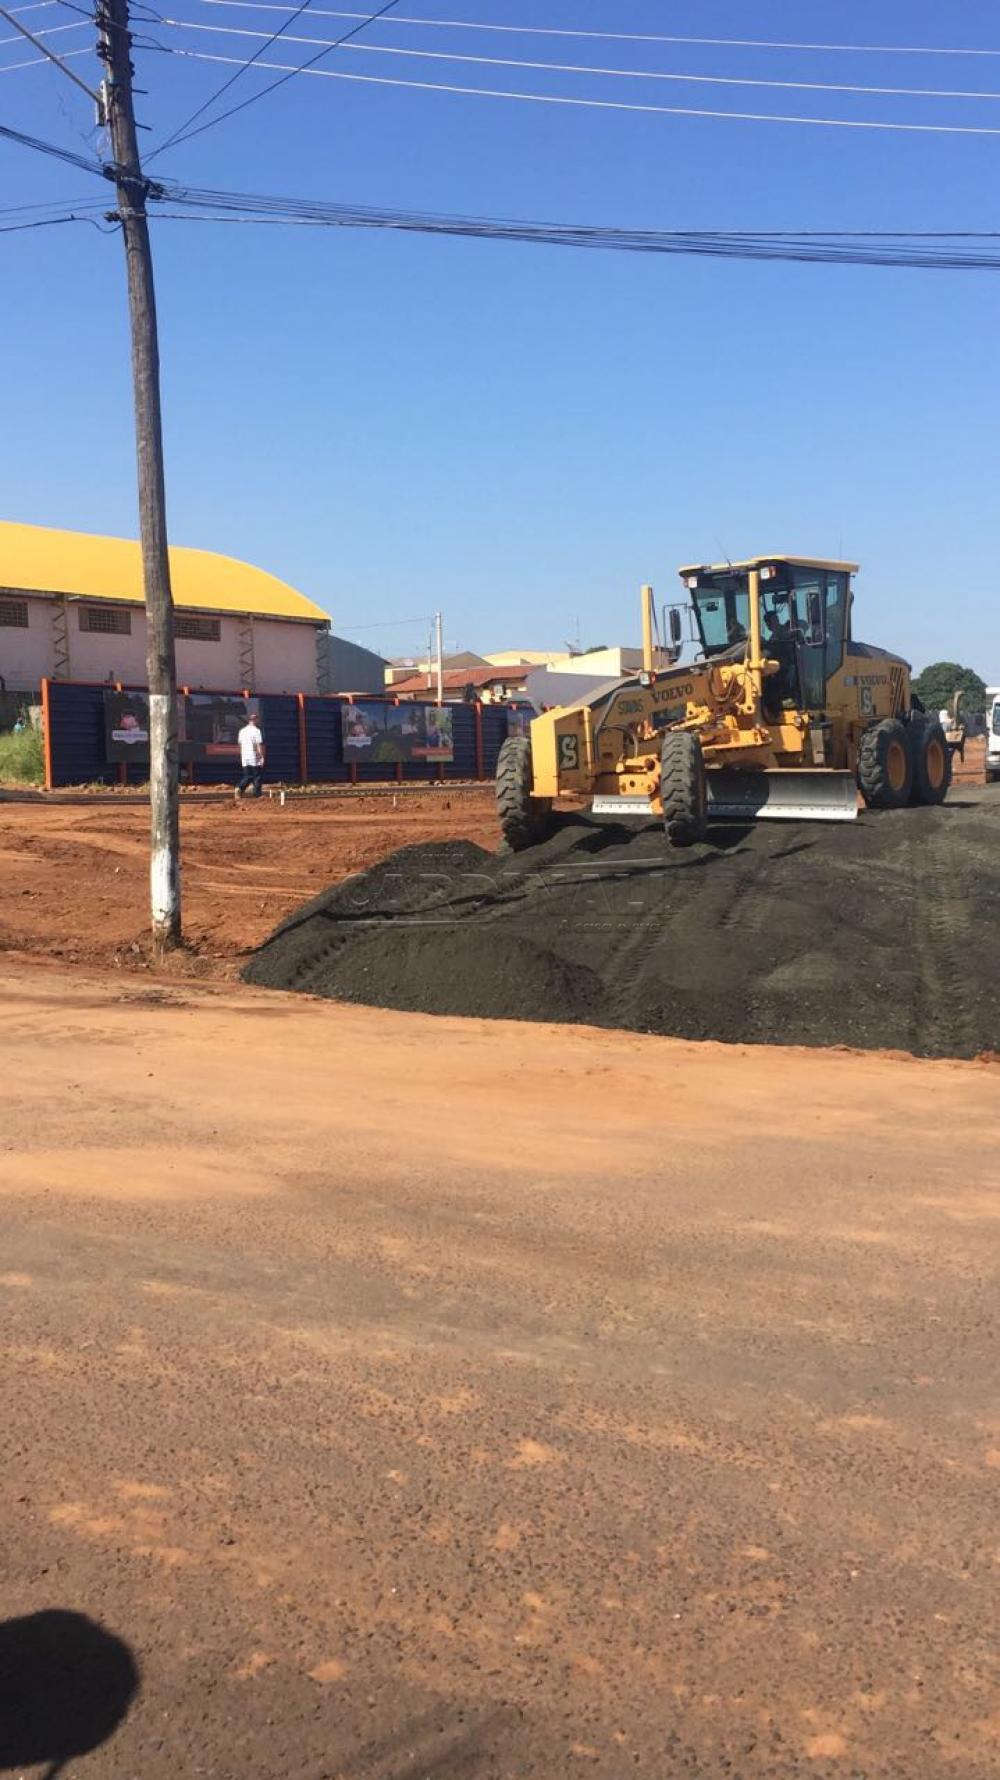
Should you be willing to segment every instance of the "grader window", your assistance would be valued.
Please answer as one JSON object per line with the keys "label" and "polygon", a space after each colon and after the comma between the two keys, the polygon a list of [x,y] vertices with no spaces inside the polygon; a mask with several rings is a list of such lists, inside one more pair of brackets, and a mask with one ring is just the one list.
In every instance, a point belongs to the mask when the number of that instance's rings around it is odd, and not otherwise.
{"label": "grader window", "polygon": [[848,601],[848,576],[844,573],[827,573],[826,580],[826,610],[825,619],[826,633],[825,656],[825,672],[828,680],[840,669],[843,660],[847,623]]}
{"label": "grader window", "polygon": [[762,640],[765,646],[776,643],[793,635],[795,623],[790,594],[785,588],[767,588],[761,598],[761,618]]}
{"label": "grader window", "polygon": [[734,575],[716,577],[693,590],[693,601],[704,654],[709,656],[746,641],[749,624],[749,598],[746,576]]}
{"label": "grader window", "polygon": [[798,571],[795,576],[796,589],[795,594],[796,624],[801,639],[807,646],[821,646],[825,638],[823,590],[819,578],[812,576],[807,578]]}

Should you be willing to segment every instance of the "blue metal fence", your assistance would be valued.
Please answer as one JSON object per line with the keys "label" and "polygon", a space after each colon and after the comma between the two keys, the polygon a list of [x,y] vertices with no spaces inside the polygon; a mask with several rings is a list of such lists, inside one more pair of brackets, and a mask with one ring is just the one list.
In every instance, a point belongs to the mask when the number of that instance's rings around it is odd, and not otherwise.
{"label": "blue metal fence", "polygon": [[[349,701],[337,696],[253,695],[252,706],[258,711],[266,745],[268,779],[288,783],[372,783],[491,779],[509,725],[506,707],[460,703],[447,707],[452,719],[452,760],[344,761],[342,709]],[[121,763],[108,759],[105,740],[105,695],[112,689],[100,684],[50,680],[43,684],[48,787],[88,784],[140,784],[148,778],[148,764],[138,759]],[[182,767],[182,776],[196,784],[233,783],[239,770],[234,760],[223,756]]]}

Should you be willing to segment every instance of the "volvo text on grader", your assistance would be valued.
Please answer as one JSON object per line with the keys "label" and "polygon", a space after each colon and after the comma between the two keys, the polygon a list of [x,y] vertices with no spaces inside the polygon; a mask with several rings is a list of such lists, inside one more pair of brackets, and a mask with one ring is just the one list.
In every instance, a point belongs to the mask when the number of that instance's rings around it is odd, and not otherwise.
{"label": "volvo text on grader", "polygon": [[709,817],[740,821],[762,817],[850,820],[857,814],[859,788],[866,805],[881,809],[944,801],[951,778],[951,758],[944,731],[911,694],[909,665],[896,654],[855,641],[850,634],[854,564],[780,555],[680,570],[689,598],[698,653],[691,665],[678,665],[685,606],[668,606],[668,666],[656,666],[652,589],[643,588],[644,669],[636,676],[600,685],[574,704],[548,711],[531,721],[529,735],[508,738],[499,754],[496,787],[502,836],[517,851],[545,838],[558,797],[589,797],[595,814],[662,819],[668,843],[680,847],[703,839]]}

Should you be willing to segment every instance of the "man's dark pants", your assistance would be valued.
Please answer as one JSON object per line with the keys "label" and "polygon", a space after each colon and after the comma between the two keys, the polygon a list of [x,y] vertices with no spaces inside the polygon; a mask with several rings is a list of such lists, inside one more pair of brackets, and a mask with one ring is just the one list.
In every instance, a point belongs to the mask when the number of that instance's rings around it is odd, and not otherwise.
{"label": "man's dark pants", "polygon": [[242,796],[252,787],[254,797],[262,797],[262,790],[263,766],[247,766],[243,770],[236,787],[237,793]]}

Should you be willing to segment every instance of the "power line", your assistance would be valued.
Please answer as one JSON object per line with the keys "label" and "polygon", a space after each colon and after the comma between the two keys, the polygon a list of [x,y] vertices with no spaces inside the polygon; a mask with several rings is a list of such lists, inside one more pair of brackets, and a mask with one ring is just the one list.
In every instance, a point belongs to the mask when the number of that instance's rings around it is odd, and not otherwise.
{"label": "power line", "polygon": [[[82,24],[73,23],[56,26],[31,34],[31,40],[39,42],[52,36],[70,31],[78,31],[83,28]],[[23,30],[19,30],[17,35],[0,38],[0,46],[18,43],[23,39],[26,34]],[[15,15],[13,9],[2,9],[2,15],[13,19]]]}
{"label": "power line", "polygon": [[[831,53],[1000,57],[1000,48],[828,43],[672,35],[653,33],[632,33],[508,24],[456,19],[429,19],[396,14],[393,22],[415,26],[511,34],[626,42],[662,43],[676,45],[770,49]],[[199,4],[259,11],[281,11],[285,9],[271,0],[198,0]],[[311,7],[312,17],[363,18],[363,14],[345,10]]]}
{"label": "power line", "polygon": [[281,226],[361,228],[634,253],[944,270],[1000,270],[1000,231],[967,232],[639,230],[403,211],[307,199],[287,198],[186,187],[170,181],[162,189],[165,203],[176,208],[153,213],[162,219]]}
{"label": "power line", "polygon": [[[836,231],[640,230],[392,210],[330,202],[187,187],[171,180],[157,185],[149,196],[179,208],[152,212],[159,220],[277,226],[357,228],[646,254],[932,270],[1000,270],[1000,231]],[[0,212],[0,218],[19,216],[18,222],[0,221],[0,233],[72,221],[100,222],[86,211],[101,211],[102,205],[85,201],[67,215],[27,215],[49,208],[43,205],[19,206]],[[113,169],[0,124],[0,136],[91,171],[107,175]],[[117,220],[127,220],[120,206]]]}
{"label": "power line", "polygon": [[[29,67],[51,65],[50,57],[44,56],[36,56],[0,66],[0,75]],[[62,62],[73,58],[93,54],[93,50],[89,48],[67,51],[61,58]]]}
{"label": "power line", "polygon": [[[767,243],[731,243],[707,238],[702,241],[693,239],[655,248],[634,248],[627,251],[654,252],[667,256],[845,266],[867,266],[885,269],[1000,271],[1000,254],[929,252],[917,253],[869,251],[857,254],[844,249],[825,251],[818,245],[768,247]],[[303,219],[197,215],[180,212],[152,212],[154,220],[205,223],[240,226],[305,227],[342,226]],[[524,240],[529,238],[516,233],[502,238],[493,231],[470,228],[429,231],[414,223],[411,230],[497,239]],[[546,238],[546,244],[614,248],[615,242],[560,240],[553,236]],[[352,226],[403,226],[360,223]]]}
{"label": "power line", "polygon": [[[172,136],[170,143],[175,146],[212,128],[271,93],[284,84],[289,75],[286,70],[281,77],[267,87],[193,130],[186,127]],[[383,4],[364,18],[361,22],[323,49],[300,69],[296,68],[289,72],[308,71],[334,49],[347,42],[367,26],[385,15],[394,8],[399,0],[383,0]],[[154,158],[168,144],[162,144],[147,160]],[[260,66],[279,67],[274,64],[265,64],[261,62]],[[251,62],[255,62],[257,58],[251,58]]]}
{"label": "power line", "polygon": [[87,172],[104,175],[105,170],[101,163],[94,158],[87,158],[74,151],[58,145],[51,144],[5,125],[0,125],[0,137],[13,141],[23,146],[64,161]]}
{"label": "power line", "polygon": [[[769,114],[600,99],[579,96],[531,93],[467,86],[454,83],[419,81],[313,67],[316,57],[301,66],[258,61],[257,68],[283,71],[283,80],[301,75],[418,91],[439,92],[517,102],[620,112],[708,118],[718,120],[776,123],[814,127],[943,135],[1000,136],[1000,127],[977,125],[943,124]],[[200,52],[169,46],[167,53],[188,59],[247,66],[243,59],[210,52]],[[253,101],[249,99],[214,121],[219,122]],[[279,81],[266,88],[260,98],[284,82]]]}
{"label": "power line", "polygon": [[288,29],[310,5],[310,0],[302,0],[296,10],[288,15],[284,22],[269,36],[265,33],[257,34],[265,39],[261,47],[243,66],[239,68],[207,99],[153,152],[157,154],[167,149],[190,129],[191,125],[218,101],[275,42],[286,33]]}
{"label": "power line", "polygon": [[411,620],[380,621],[373,623],[358,624],[351,621],[337,620],[343,630],[365,630],[391,628],[412,628],[418,626],[426,626],[428,622],[428,615]]}
{"label": "power line", "polygon": [[34,35],[28,27],[18,22],[15,16],[0,5],[0,16],[15,26],[20,35],[35,47],[41,49],[43,57],[64,73],[73,84],[94,102],[100,115],[102,108],[102,101],[97,92],[86,84],[77,74],[65,65],[65,61],[43,43],[41,37]]}
{"label": "power line", "polygon": [[34,213],[46,213],[53,211],[60,213],[69,210],[76,210],[82,207],[102,208],[89,198],[84,196],[78,199],[73,197],[34,202],[20,205],[6,206],[0,209],[0,218],[7,218]]}
{"label": "power line", "polygon": [[[877,85],[776,80],[767,78],[723,76],[660,70],[628,69],[474,55],[448,51],[414,49],[410,47],[353,43],[348,46],[355,53],[394,56],[516,69],[689,84],[874,95],[1000,101],[1000,91],[933,89]],[[245,28],[218,26],[165,17],[161,21],[162,26],[239,38],[265,38],[264,47],[242,66],[241,73],[253,65],[275,39],[264,33]],[[339,41],[285,34],[285,43],[337,47]]]}
{"label": "power line", "polygon": [[0,234],[19,232],[77,222],[85,222],[99,228],[102,233],[112,232],[102,227],[98,218],[80,213],[75,213],[12,224],[0,224]]}

